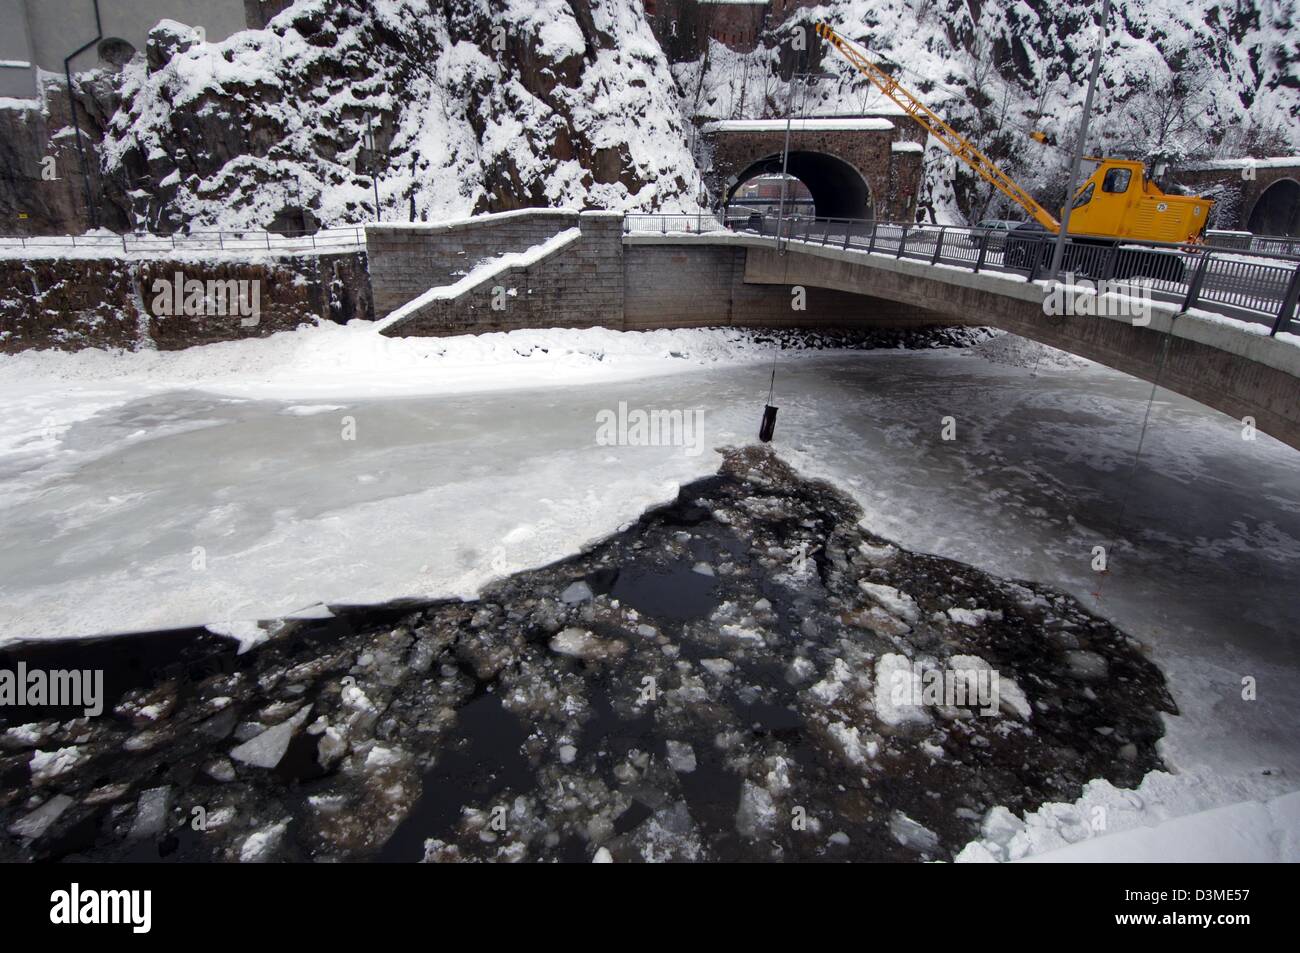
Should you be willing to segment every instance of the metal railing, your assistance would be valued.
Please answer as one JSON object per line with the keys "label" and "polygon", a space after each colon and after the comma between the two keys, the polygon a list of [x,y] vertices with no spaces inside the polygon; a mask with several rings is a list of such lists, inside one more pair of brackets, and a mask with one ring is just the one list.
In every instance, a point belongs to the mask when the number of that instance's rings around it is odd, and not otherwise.
{"label": "metal railing", "polygon": [[158,235],[141,233],[70,235],[66,236],[0,237],[0,255],[7,250],[57,251],[63,249],[110,254],[188,251],[247,251],[298,252],[325,250],[339,250],[365,247],[364,225],[321,228],[314,232],[278,233],[263,231],[203,231]]}
{"label": "metal railing", "polygon": [[624,233],[698,234],[725,231],[728,227],[712,213],[699,212],[694,214],[684,213],[650,214],[642,213],[629,213],[624,216]]}
{"label": "metal railing", "polygon": [[[1283,330],[1296,331],[1297,301],[1300,297],[1300,258],[1274,252],[1233,250],[1206,245],[1168,245],[1155,243],[1090,241],[1071,236],[1066,243],[1062,270],[1074,279],[1108,283],[1111,290],[1149,293],[1152,299],[1175,303],[1185,311],[1195,308],[1269,326],[1271,335]],[[967,269],[1021,275],[1031,282],[1049,277],[1054,234],[1024,229],[1011,231],[853,219],[850,218],[785,218],[779,241],[813,244]],[[696,233],[718,230],[723,225],[716,218],[694,215],[626,216],[625,232]],[[777,238],[778,218],[756,213],[726,223],[733,231]]]}
{"label": "metal railing", "polygon": [[1300,237],[1290,236],[1258,235],[1249,232],[1217,230],[1206,231],[1206,244],[1211,247],[1229,250],[1258,252],[1300,257]]}

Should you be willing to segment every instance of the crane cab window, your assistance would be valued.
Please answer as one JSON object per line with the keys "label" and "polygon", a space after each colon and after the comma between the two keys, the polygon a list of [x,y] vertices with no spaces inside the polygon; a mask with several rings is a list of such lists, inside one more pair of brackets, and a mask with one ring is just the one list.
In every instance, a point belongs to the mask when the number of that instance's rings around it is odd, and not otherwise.
{"label": "crane cab window", "polygon": [[1122,194],[1128,190],[1131,178],[1131,170],[1126,168],[1113,168],[1106,173],[1102,186],[1104,192]]}
{"label": "crane cab window", "polygon": [[1085,189],[1079,193],[1072,204],[1071,208],[1078,208],[1088,203],[1092,199],[1094,192],[1094,183],[1089,183]]}

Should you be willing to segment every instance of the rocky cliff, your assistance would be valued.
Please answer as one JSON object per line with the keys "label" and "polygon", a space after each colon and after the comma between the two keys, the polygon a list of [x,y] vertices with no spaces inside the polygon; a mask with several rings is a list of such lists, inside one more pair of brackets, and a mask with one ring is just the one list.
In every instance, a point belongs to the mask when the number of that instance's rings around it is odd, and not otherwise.
{"label": "rocky cliff", "polygon": [[[871,57],[989,154],[1049,206],[1063,200],[1069,154],[1075,139],[1092,53],[1100,37],[1093,24],[1101,3],[1062,4],[1053,0],[835,0],[822,4],[795,1],[771,4],[755,49],[732,49],[714,39],[705,53],[674,57],[673,70],[683,97],[683,113],[694,118],[759,118],[785,115],[790,92],[787,80],[794,71],[827,72],[828,78],[800,85],[793,100],[796,114],[828,114],[895,109],[847,60],[821,47],[811,28],[821,19],[864,47]],[[1123,155],[1159,163],[1192,159],[1300,153],[1300,23],[1293,3],[1270,0],[1113,0],[1087,154]],[[1004,212],[999,197],[936,145],[927,152],[922,207],[941,220],[956,221]],[[677,51],[683,42],[670,31],[673,15],[652,18],[662,41]],[[659,9],[694,8],[697,0],[660,0]],[[808,42],[795,40],[800,27]],[[1030,134],[1044,132],[1045,144]]]}
{"label": "rocky cliff", "polygon": [[[648,208],[694,207],[699,187],[673,81],[637,0],[538,0],[531,2],[392,0],[299,0],[260,29],[241,32],[220,43],[205,43],[186,25],[164,20],[151,34],[147,49],[120,69],[78,76],[77,92],[103,188],[96,197],[100,225],[157,230],[262,227],[288,228],[374,219],[376,186],[382,219],[406,221],[540,205]],[[32,168],[44,147],[39,143],[18,163]],[[70,226],[66,215],[44,216],[50,226]]]}

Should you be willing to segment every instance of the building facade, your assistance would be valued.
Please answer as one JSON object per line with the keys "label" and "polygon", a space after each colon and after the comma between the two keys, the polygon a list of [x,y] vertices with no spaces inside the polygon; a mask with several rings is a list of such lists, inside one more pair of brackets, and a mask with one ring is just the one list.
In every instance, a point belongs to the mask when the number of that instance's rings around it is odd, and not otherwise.
{"label": "building facade", "polygon": [[0,0],[0,98],[31,99],[37,95],[37,70],[63,75],[66,66],[73,73],[102,66],[117,68],[143,49],[150,29],[167,18],[203,31],[207,41],[220,41],[243,29],[264,27],[269,19],[289,6],[292,0]]}

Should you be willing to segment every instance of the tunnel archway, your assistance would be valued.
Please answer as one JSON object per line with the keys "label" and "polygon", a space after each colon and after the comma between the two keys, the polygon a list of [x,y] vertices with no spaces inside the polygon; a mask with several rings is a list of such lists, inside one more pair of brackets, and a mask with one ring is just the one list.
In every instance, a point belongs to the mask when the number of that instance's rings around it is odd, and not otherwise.
{"label": "tunnel archway", "polygon": [[1251,211],[1247,224],[1249,231],[1257,234],[1287,236],[1300,236],[1300,183],[1292,179],[1283,178],[1269,185],[1256,201]]}
{"label": "tunnel archway", "polygon": [[[874,219],[874,206],[870,188],[862,174],[851,164],[830,154],[810,151],[790,151],[786,173],[802,182],[811,195],[816,216],[822,217]],[[742,185],[751,179],[763,175],[780,175],[782,168],[782,156],[778,153],[753,162],[730,183],[726,197],[728,205]]]}

